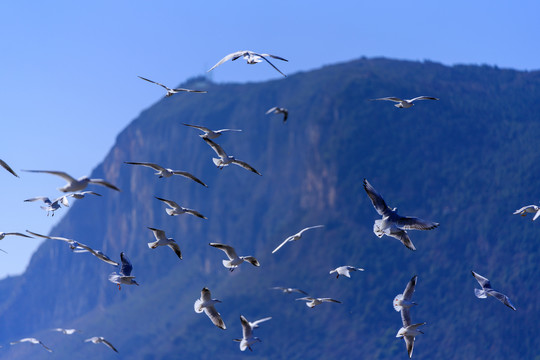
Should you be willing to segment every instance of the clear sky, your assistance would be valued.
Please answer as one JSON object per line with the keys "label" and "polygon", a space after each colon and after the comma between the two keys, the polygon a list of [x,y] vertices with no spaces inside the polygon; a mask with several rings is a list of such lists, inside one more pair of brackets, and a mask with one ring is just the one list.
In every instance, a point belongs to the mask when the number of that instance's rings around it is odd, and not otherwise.
{"label": "clear sky", "polygon": [[[52,219],[35,203],[23,203],[24,199],[37,196],[59,197],[64,181],[52,175],[24,173],[21,169],[63,170],[75,177],[87,175],[100,163],[113,145],[117,134],[144,109],[159,100],[164,94],[161,88],[138,79],[137,74],[174,87],[190,77],[202,74],[226,54],[245,49],[286,57],[290,61],[278,65],[287,74],[315,69],[324,65],[351,60],[364,56],[417,60],[430,60],[447,64],[485,64],[524,70],[540,69],[540,49],[538,45],[540,1],[495,2],[482,0],[445,2],[433,1],[290,1],[149,1],[130,0],[78,2],[67,1],[13,1],[0,3],[0,46],[1,50],[0,85],[0,157],[20,173],[20,180],[1,170],[2,205],[0,209],[0,231],[11,232],[29,230],[46,234],[68,209],[60,209]],[[0,278],[22,272],[41,241],[7,236],[0,245],[8,254],[0,253]],[[215,82],[262,81],[281,77],[269,66],[249,66],[228,62],[211,72]],[[100,187],[99,192],[106,196],[109,190]]]}

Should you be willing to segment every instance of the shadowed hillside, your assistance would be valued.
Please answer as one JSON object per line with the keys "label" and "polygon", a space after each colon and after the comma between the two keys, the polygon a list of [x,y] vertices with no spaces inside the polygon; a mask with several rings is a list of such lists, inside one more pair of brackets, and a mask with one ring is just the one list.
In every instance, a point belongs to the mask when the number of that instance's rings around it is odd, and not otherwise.
{"label": "shadowed hillside", "polygon": [[[105,336],[119,349],[121,359],[237,359],[241,356],[259,359],[369,358],[374,359],[407,359],[404,341],[394,337],[401,326],[400,314],[393,310],[392,301],[415,273],[419,279],[413,299],[420,304],[411,310],[412,322],[427,322],[415,344],[414,359],[457,359],[462,358],[531,359],[540,356],[537,338],[540,308],[538,223],[512,214],[515,209],[539,201],[540,191],[536,177],[540,172],[536,149],[540,132],[540,73],[505,70],[483,66],[457,66],[378,59],[362,59],[263,83],[217,85],[195,79],[209,94],[181,94],[165,98],[139,115],[118,137],[108,156],[91,174],[116,184],[123,192],[102,190],[103,197],[77,201],[50,235],[68,237],[101,250],[117,261],[122,250],[130,257],[139,287],[123,286],[121,291],[106,278],[115,268],[87,254],[73,254],[64,243],[47,241],[37,250],[25,274],[0,281],[0,343],[6,344],[21,337],[36,336],[55,351],[52,355],[26,343],[0,350],[9,359],[45,358],[72,359],[75,354],[86,359],[119,358],[105,346],[81,343],[87,336]],[[364,177],[381,193],[390,207],[398,207],[400,213],[441,223],[437,230],[408,232],[418,251],[410,251],[392,237],[377,238],[372,231],[374,220],[379,218],[362,186]],[[181,123],[204,125],[213,129],[238,128],[244,131],[226,134],[215,140],[228,152],[261,171],[261,177],[233,165],[218,171],[212,162],[215,152],[197,136],[199,132]],[[193,303],[206,285],[222,303],[216,305],[228,328],[224,331],[215,327],[205,315],[193,312]],[[494,288],[508,295],[518,310],[514,312],[494,299],[477,300],[472,289],[479,286],[469,271],[473,270],[489,278]],[[212,241],[234,245],[239,255],[255,255],[262,265],[260,269],[245,263],[231,273],[221,265],[226,254],[207,245]],[[244,354],[232,339],[241,337],[240,314],[252,321],[267,316],[274,317],[254,332],[263,340]],[[210,187],[206,188],[181,176],[159,180],[149,168],[127,165],[124,161],[146,161],[193,173]],[[332,297],[343,302],[308,308],[293,295],[269,289],[274,286],[298,287],[317,297]],[[184,258],[180,261],[169,248],[148,249],[147,243],[155,240],[148,226],[163,229],[180,244]],[[423,101],[408,109],[397,109],[387,102],[371,102],[367,99],[388,96],[411,98],[420,95],[438,96],[440,101]],[[188,215],[170,217],[156,195],[202,212],[208,221]],[[273,255],[271,251],[288,236],[310,225],[324,224],[325,228],[308,231],[299,242],[289,243]],[[343,264],[366,268],[349,279],[329,275],[328,271]],[[273,105],[289,108],[289,120],[284,125],[280,115],[264,115]],[[48,331],[55,327],[76,327],[85,332],[70,337]]]}

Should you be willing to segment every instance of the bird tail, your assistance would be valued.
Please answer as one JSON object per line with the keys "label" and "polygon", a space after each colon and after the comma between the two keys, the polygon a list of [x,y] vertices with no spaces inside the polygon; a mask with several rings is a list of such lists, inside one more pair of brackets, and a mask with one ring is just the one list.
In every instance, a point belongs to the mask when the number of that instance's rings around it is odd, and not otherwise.
{"label": "bird tail", "polygon": [[394,310],[398,312],[402,310],[402,306],[400,304],[403,299],[403,294],[399,294],[394,298],[393,303]]}
{"label": "bird tail", "polygon": [[234,268],[236,266],[231,265],[231,261],[229,260],[222,260],[223,266],[230,269],[230,268]]}
{"label": "bird tail", "polygon": [[158,246],[156,244],[157,242],[158,241],[154,242],[152,242],[147,244],[150,249],[154,249]]}
{"label": "bird tail", "polygon": [[194,311],[197,313],[201,313],[203,312],[203,308],[201,307],[202,301],[201,299],[197,299],[194,304]]}
{"label": "bird tail", "polygon": [[165,209],[168,215],[172,216],[176,215],[174,213],[174,209],[171,208],[167,208]]}
{"label": "bird tail", "polygon": [[476,297],[479,298],[486,298],[487,296],[486,291],[482,289],[475,288],[474,291]]}
{"label": "bird tail", "polygon": [[221,159],[222,158],[214,158],[212,159],[215,165],[219,167],[222,166],[228,166],[228,164],[224,164]]}
{"label": "bird tail", "polygon": [[373,231],[380,239],[384,234],[385,233],[381,230],[381,226],[382,220],[375,220],[373,227]]}

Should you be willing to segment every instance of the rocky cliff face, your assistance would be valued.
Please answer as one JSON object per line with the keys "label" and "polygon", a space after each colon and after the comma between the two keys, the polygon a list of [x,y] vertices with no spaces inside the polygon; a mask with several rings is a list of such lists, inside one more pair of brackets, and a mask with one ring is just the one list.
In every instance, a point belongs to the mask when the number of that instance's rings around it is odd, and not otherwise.
{"label": "rocky cliff face", "polygon": [[[514,209],[539,198],[533,176],[539,173],[535,146],[540,130],[536,102],[540,93],[540,74],[471,66],[444,67],[438,64],[363,59],[269,82],[250,84],[205,84],[209,94],[181,94],[166,98],[144,112],[118,136],[117,143],[91,176],[106,178],[122,189],[121,193],[105,190],[102,198],[79,200],[50,235],[69,237],[97,248],[118,261],[122,250],[131,258],[139,287],[124,287],[120,292],[106,277],[114,268],[87,254],[72,254],[64,243],[46,241],[34,256],[25,275],[1,281],[0,338],[4,343],[25,336],[40,336],[48,341],[58,358],[72,358],[75,353],[87,359],[116,356],[109,350],[48,332],[51,327],[72,326],[84,329],[84,336],[108,336],[125,358],[238,358],[240,352],[231,339],[241,336],[239,314],[251,319],[273,316],[257,333],[263,340],[250,356],[258,358],[346,358],[371,356],[374,360],[405,355],[405,344],[394,335],[401,326],[400,315],[392,310],[391,301],[413,275],[419,275],[413,321],[428,321],[425,333],[416,340],[415,357],[446,359],[460,358],[530,358],[537,354],[533,335],[538,327],[538,274],[535,268],[540,259],[533,222],[510,215]],[[366,177],[400,213],[440,222],[440,228],[430,232],[412,232],[411,237],[418,250],[413,253],[388,236],[378,240],[371,230],[377,215],[361,185]],[[198,132],[181,123],[205,125],[211,128],[240,128],[243,132],[226,134],[216,140],[229,153],[259,169],[261,177],[233,165],[219,171],[212,163],[213,151],[198,136]],[[469,270],[483,274],[510,296],[519,310],[514,313],[495,301],[476,299],[472,293],[476,283]],[[210,288],[228,328],[225,332],[214,327],[204,314],[195,314],[192,306],[204,285]],[[260,269],[245,263],[231,274],[220,264],[225,254],[207,245],[210,241],[234,245],[240,255],[254,255],[261,261]],[[190,172],[208,184],[208,189],[185,178],[158,179],[151,169],[127,165],[124,161],[147,161]],[[273,286],[300,287],[316,296],[338,298],[343,304],[325,304],[310,310],[291,296],[268,289]],[[367,101],[374,97],[431,95],[441,97],[440,102],[422,102],[410,109],[397,109],[388,103]],[[179,260],[168,248],[149,249],[147,243],[154,240],[148,226],[162,228],[179,243],[185,259]],[[206,214],[208,221],[186,215],[170,218],[156,195]],[[309,225],[325,225],[272,255],[271,251],[286,237]],[[327,271],[345,263],[366,268],[349,279],[334,279]],[[5,350],[9,359],[41,356],[38,348],[19,346]],[[263,114],[271,106],[289,107],[290,119],[284,125],[280,116]]]}

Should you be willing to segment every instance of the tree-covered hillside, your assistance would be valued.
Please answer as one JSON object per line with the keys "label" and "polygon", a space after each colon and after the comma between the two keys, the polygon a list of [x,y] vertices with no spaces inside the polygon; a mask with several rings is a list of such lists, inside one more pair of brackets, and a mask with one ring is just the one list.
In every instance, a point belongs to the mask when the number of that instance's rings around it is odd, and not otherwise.
{"label": "tree-covered hillside", "polygon": [[[51,235],[71,238],[101,250],[118,261],[122,250],[130,257],[139,286],[117,288],[106,277],[116,269],[87,254],[73,254],[63,242],[47,241],[38,249],[24,275],[0,281],[0,343],[6,344],[21,337],[37,336],[55,351],[51,356],[38,347],[19,345],[0,349],[5,358],[112,359],[237,359],[241,356],[256,359],[407,359],[404,341],[394,336],[402,325],[400,315],[392,308],[392,301],[414,274],[419,275],[411,314],[413,323],[427,321],[415,343],[414,359],[539,359],[539,284],[539,224],[511,213],[522,206],[539,202],[537,147],[540,130],[540,73],[506,70],[484,66],[445,66],[430,62],[412,62],[383,59],[361,59],[262,83],[216,84],[198,78],[182,86],[207,89],[208,94],[180,94],[162,100],[140,114],[120,135],[107,157],[91,174],[115,183],[123,192],[103,191],[103,197],[77,201]],[[376,238],[372,222],[380,218],[363,189],[364,177],[381,193],[390,207],[398,207],[399,213],[441,223],[437,230],[408,232],[418,251],[413,252],[391,237]],[[249,163],[261,173],[261,177],[233,165],[218,171],[212,162],[213,150],[198,136],[199,132],[181,123],[244,130],[225,134],[216,140],[227,153]],[[228,329],[218,330],[204,314],[196,314],[192,307],[204,286],[210,289]],[[263,340],[253,345],[253,352],[241,353],[234,339],[241,337],[240,314],[252,320],[272,315],[254,334]],[[471,269],[489,278],[494,288],[508,295],[518,310],[514,312],[493,298],[476,299],[473,289],[478,286]],[[231,273],[221,263],[226,254],[208,245],[212,242],[234,245],[239,255],[254,255],[261,264],[260,269],[245,263]],[[192,173],[209,185],[208,189],[184,177],[157,178],[151,169],[128,165],[124,161],[151,162]],[[343,304],[326,303],[310,309],[294,295],[270,289],[274,286],[298,287],[317,297],[333,297]],[[147,243],[155,240],[148,227],[162,228],[181,245],[183,261],[168,248],[149,249]],[[397,109],[389,102],[368,100],[388,96],[410,98],[420,95],[437,96],[440,101],[419,101],[411,109]],[[201,212],[208,220],[188,215],[170,217],[156,195]],[[317,223],[325,227],[306,232],[302,239],[270,254],[286,237]],[[330,270],[343,264],[366,268],[349,279],[328,274]],[[119,356],[104,346],[81,343],[84,338],[103,335],[119,349]],[[70,337],[48,331],[55,327],[76,327],[85,332]],[[289,119],[284,125],[280,115],[264,115],[273,106],[289,108]]]}

